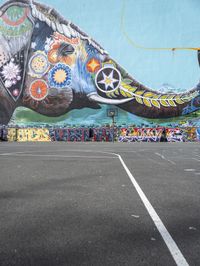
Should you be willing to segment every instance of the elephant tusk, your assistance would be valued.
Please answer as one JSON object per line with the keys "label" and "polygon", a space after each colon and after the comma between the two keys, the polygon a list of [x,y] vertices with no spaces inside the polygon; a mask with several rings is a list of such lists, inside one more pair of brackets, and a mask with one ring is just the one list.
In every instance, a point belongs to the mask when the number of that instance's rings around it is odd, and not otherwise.
{"label": "elephant tusk", "polygon": [[125,103],[130,101],[134,99],[134,96],[133,98],[123,99],[118,100],[116,99],[112,99],[104,98],[95,93],[92,93],[87,95],[89,98],[89,99],[100,103],[107,104],[111,104],[116,105]]}

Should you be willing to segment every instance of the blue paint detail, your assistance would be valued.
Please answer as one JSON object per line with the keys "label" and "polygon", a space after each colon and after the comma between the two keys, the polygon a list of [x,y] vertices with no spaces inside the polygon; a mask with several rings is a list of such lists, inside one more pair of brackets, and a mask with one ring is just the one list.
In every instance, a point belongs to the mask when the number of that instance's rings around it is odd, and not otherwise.
{"label": "blue paint detail", "polygon": [[34,29],[32,37],[32,43],[35,43],[34,51],[39,51],[37,50],[45,51],[45,44],[46,38],[52,36],[54,32],[52,28],[48,26],[45,22],[42,22],[38,20],[36,22],[37,27],[36,25],[34,28]]}
{"label": "blue paint detail", "polygon": [[93,57],[97,55],[98,55],[99,52],[95,49],[93,45],[89,44],[87,44],[86,47],[86,51],[90,58],[91,57],[92,58]]}
{"label": "blue paint detail", "polygon": [[81,58],[78,58],[74,67],[73,72],[72,87],[75,92],[83,93],[87,95],[88,94],[92,92],[96,92],[96,88],[94,82],[91,77],[91,74],[87,71],[85,62],[82,61]]}
{"label": "blue paint detail", "polygon": [[[57,89],[68,87],[70,86],[72,81],[72,77],[71,70],[69,66],[65,64],[58,63],[51,69],[48,75],[49,86],[53,88],[59,88]],[[60,83],[55,80],[55,75],[57,71],[62,70],[63,70],[65,72],[66,76],[65,80],[62,82],[60,82]]]}
{"label": "blue paint detail", "polygon": [[185,115],[191,113],[200,109],[200,96],[198,96],[193,99],[191,101],[184,109],[183,107],[182,115]]}

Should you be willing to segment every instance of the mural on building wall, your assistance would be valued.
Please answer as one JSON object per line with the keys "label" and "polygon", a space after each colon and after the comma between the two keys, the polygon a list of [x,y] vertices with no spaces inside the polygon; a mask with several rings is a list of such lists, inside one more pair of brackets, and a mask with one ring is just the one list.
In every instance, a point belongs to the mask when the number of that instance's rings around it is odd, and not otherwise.
{"label": "mural on building wall", "polygon": [[28,141],[39,141],[46,142],[51,141],[50,134],[49,135],[49,130],[44,128],[35,128],[33,129],[25,128],[23,129],[18,129],[17,132],[17,141],[21,142]]}
{"label": "mural on building wall", "polygon": [[119,141],[122,142],[137,142],[135,141],[142,142],[156,142],[160,141],[161,136],[163,131],[163,128],[132,128],[128,127],[130,128],[123,128],[120,130],[119,137]]}
{"label": "mural on building wall", "polygon": [[64,19],[53,9],[37,2],[25,1],[10,1],[6,3],[1,7],[0,19],[0,124],[8,124],[14,112],[17,107],[25,107],[48,117],[59,117],[72,111],[84,108],[94,109],[96,113],[104,105],[114,105],[128,113],[137,115],[144,118],[157,119],[162,119],[187,115],[200,109],[200,84],[198,84],[192,89],[183,93],[163,93],[149,88],[140,83],[129,75],[118,63],[114,61],[98,43],[83,32],[74,24]]}
{"label": "mural on building wall", "polygon": [[53,141],[80,141],[89,141],[89,129],[85,128],[57,128],[55,129],[51,129],[49,130],[51,139]]}
{"label": "mural on building wall", "polygon": [[7,135],[6,140],[13,142],[11,141],[17,141],[17,129],[15,128],[8,128],[7,133]]}
{"label": "mural on building wall", "polygon": [[200,128],[198,128],[196,129],[197,141],[200,141]]}
{"label": "mural on building wall", "polygon": [[[119,132],[119,139],[118,137],[119,142],[159,142],[161,139],[163,131],[163,127],[153,128],[135,128],[130,127],[126,128],[122,128]],[[199,139],[198,134],[198,130],[200,129],[193,127],[189,127],[191,128],[165,128],[166,134],[166,141],[171,142],[189,142],[198,141]]]}
{"label": "mural on building wall", "polygon": [[8,133],[8,129],[4,126],[0,125],[0,141],[5,141],[9,140],[7,139]]}
{"label": "mural on building wall", "polygon": [[46,128],[8,128],[7,133],[7,140],[10,141],[26,142],[29,141],[39,141],[46,142],[51,141],[49,130]]}
{"label": "mural on building wall", "polygon": [[[113,128],[109,127],[90,128],[50,128],[52,129],[44,128],[0,128],[0,141],[16,141],[20,142],[29,141],[60,141],[75,142],[92,141],[109,142],[113,141]],[[157,142],[161,141],[163,134],[164,127],[150,128],[140,128],[128,127],[126,128],[115,128],[114,135],[114,140],[121,142]],[[200,141],[200,128],[191,127],[187,128],[165,128],[167,142],[189,142]],[[89,132],[92,131],[92,134]]]}

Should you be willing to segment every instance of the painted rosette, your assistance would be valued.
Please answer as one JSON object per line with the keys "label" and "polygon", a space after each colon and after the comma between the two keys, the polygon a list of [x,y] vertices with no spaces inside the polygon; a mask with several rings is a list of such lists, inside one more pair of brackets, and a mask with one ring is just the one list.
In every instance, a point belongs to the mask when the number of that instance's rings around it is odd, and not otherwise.
{"label": "painted rosette", "polygon": [[51,88],[55,88],[60,89],[68,87],[71,85],[72,79],[71,69],[68,65],[59,63],[53,67],[49,73],[48,77],[49,83],[49,85]]}
{"label": "painted rosette", "polygon": [[109,65],[110,66],[105,66],[98,71],[95,78],[95,83],[98,89],[103,92],[105,93],[110,92],[112,92],[119,88],[121,81],[121,75],[119,71],[113,66]]}
{"label": "painted rosette", "polygon": [[43,76],[48,71],[49,67],[49,63],[47,57],[45,53],[41,51],[37,51],[30,59],[29,64],[29,74],[33,77],[37,77],[39,78]]}
{"label": "painted rosette", "polygon": [[41,100],[45,99],[48,94],[48,87],[47,83],[43,80],[37,80],[32,82],[30,87],[29,89],[30,95],[33,99],[37,101],[41,101]]}
{"label": "painted rosette", "polygon": [[92,59],[89,59],[86,65],[87,71],[92,73],[96,73],[101,67],[101,63],[98,59],[94,58],[90,58]]}

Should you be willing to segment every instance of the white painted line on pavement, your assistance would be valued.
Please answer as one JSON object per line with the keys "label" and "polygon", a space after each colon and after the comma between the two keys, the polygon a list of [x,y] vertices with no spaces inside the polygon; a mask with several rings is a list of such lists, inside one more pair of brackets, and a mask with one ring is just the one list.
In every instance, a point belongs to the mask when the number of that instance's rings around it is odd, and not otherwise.
{"label": "white painted line on pavement", "polygon": [[176,163],[164,157],[164,155],[160,155],[162,154],[156,152],[155,154],[160,157],[164,160],[168,161],[169,162],[174,165],[176,165]]}
{"label": "white painted line on pavement", "polygon": [[[77,152],[88,153],[99,153],[99,150],[98,152],[97,151],[89,150],[71,149],[59,150],[45,150],[39,149],[41,150],[36,149],[38,150],[31,150],[20,152],[5,153],[6,155],[9,154],[13,154],[17,153],[15,154],[22,153],[43,153],[58,152]],[[100,152],[101,153],[107,154],[111,154],[113,153],[104,152]],[[2,155],[4,155],[3,153]]]}
{"label": "white painted line on pavement", "polygon": [[184,171],[189,172],[193,172],[197,170],[193,169],[184,169]]}
{"label": "white painted line on pavement", "polygon": [[148,199],[133,176],[128,168],[124,162],[121,156],[116,154],[118,157],[126,172],[135,188],[139,195],[142,201],[153,221],[168,248],[173,258],[178,266],[189,266],[189,265],[173,239],[158,215]]}
{"label": "white painted line on pavement", "polygon": [[25,157],[46,157],[63,158],[83,158],[98,159],[111,158],[115,158],[116,160],[116,156],[89,156],[81,155],[83,156],[79,155],[65,155],[49,154],[24,154],[26,153],[21,154],[17,153],[19,154],[13,153],[14,154],[9,153],[11,154],[0,154],[0,156],[4,156]]}
{"label": "white painted line on pavement", "polygon": [[24,151],[22,152],[15,152],[5,153],[1,153],[0,156],[4,156],[5,154],[5,156],[14,155],[23,154],[27,152],[32,152],[30,151]]}
{"label": "white painted line on pavement", "polygon": [[[126,153],[137,153],[137,151],[132,151],[120,150],[120,154],[121,152]],[[104,151],[108,152],[112,152],[113,151],[107,150]]]}
{"label": "white painted line on pavement", "polygon": [[[14,155],[15,156],[19,156],[50,157],[57,157],[70,158],[74,157],[79,158],[83,157],[84,158],[99,158],[97,159],[104,158],[119,158],[120,161],[128,175],[135,188],[148,212],[154,223],[160,233],[170,252],[173,258],[178,266],[189,266],[189,265],[181,252],[169,233],[161,220],[153,207],[142,190],[137,182],[124,162],[122,158],[119,154],[103,151],[98,151],[98,153],[106,154],[115,155],[115,157],[103,156],[102,157],[98,156],[88,156],[60,155],[52,155],[44,154],[46,155],[38,154],[27,154],[25,153],[30,151],[27,151],[25,152],[5,153],[0,155],[10,156]],[[81,152],[95,152],[91,150],[83,151]],[[62,152],[68,152],[71,150],[62,150]],[[37,151],[31,151],[32,153],[39,152]],[[171,163],[175,164],[175,163],[171,161]],[[77,150],[73,150],[76,151],[77,153]]]}
{"label": "white painted line on pavement", "polygon": [[191,158],[194,160],[200,162],[200,159],[195,158]]}

